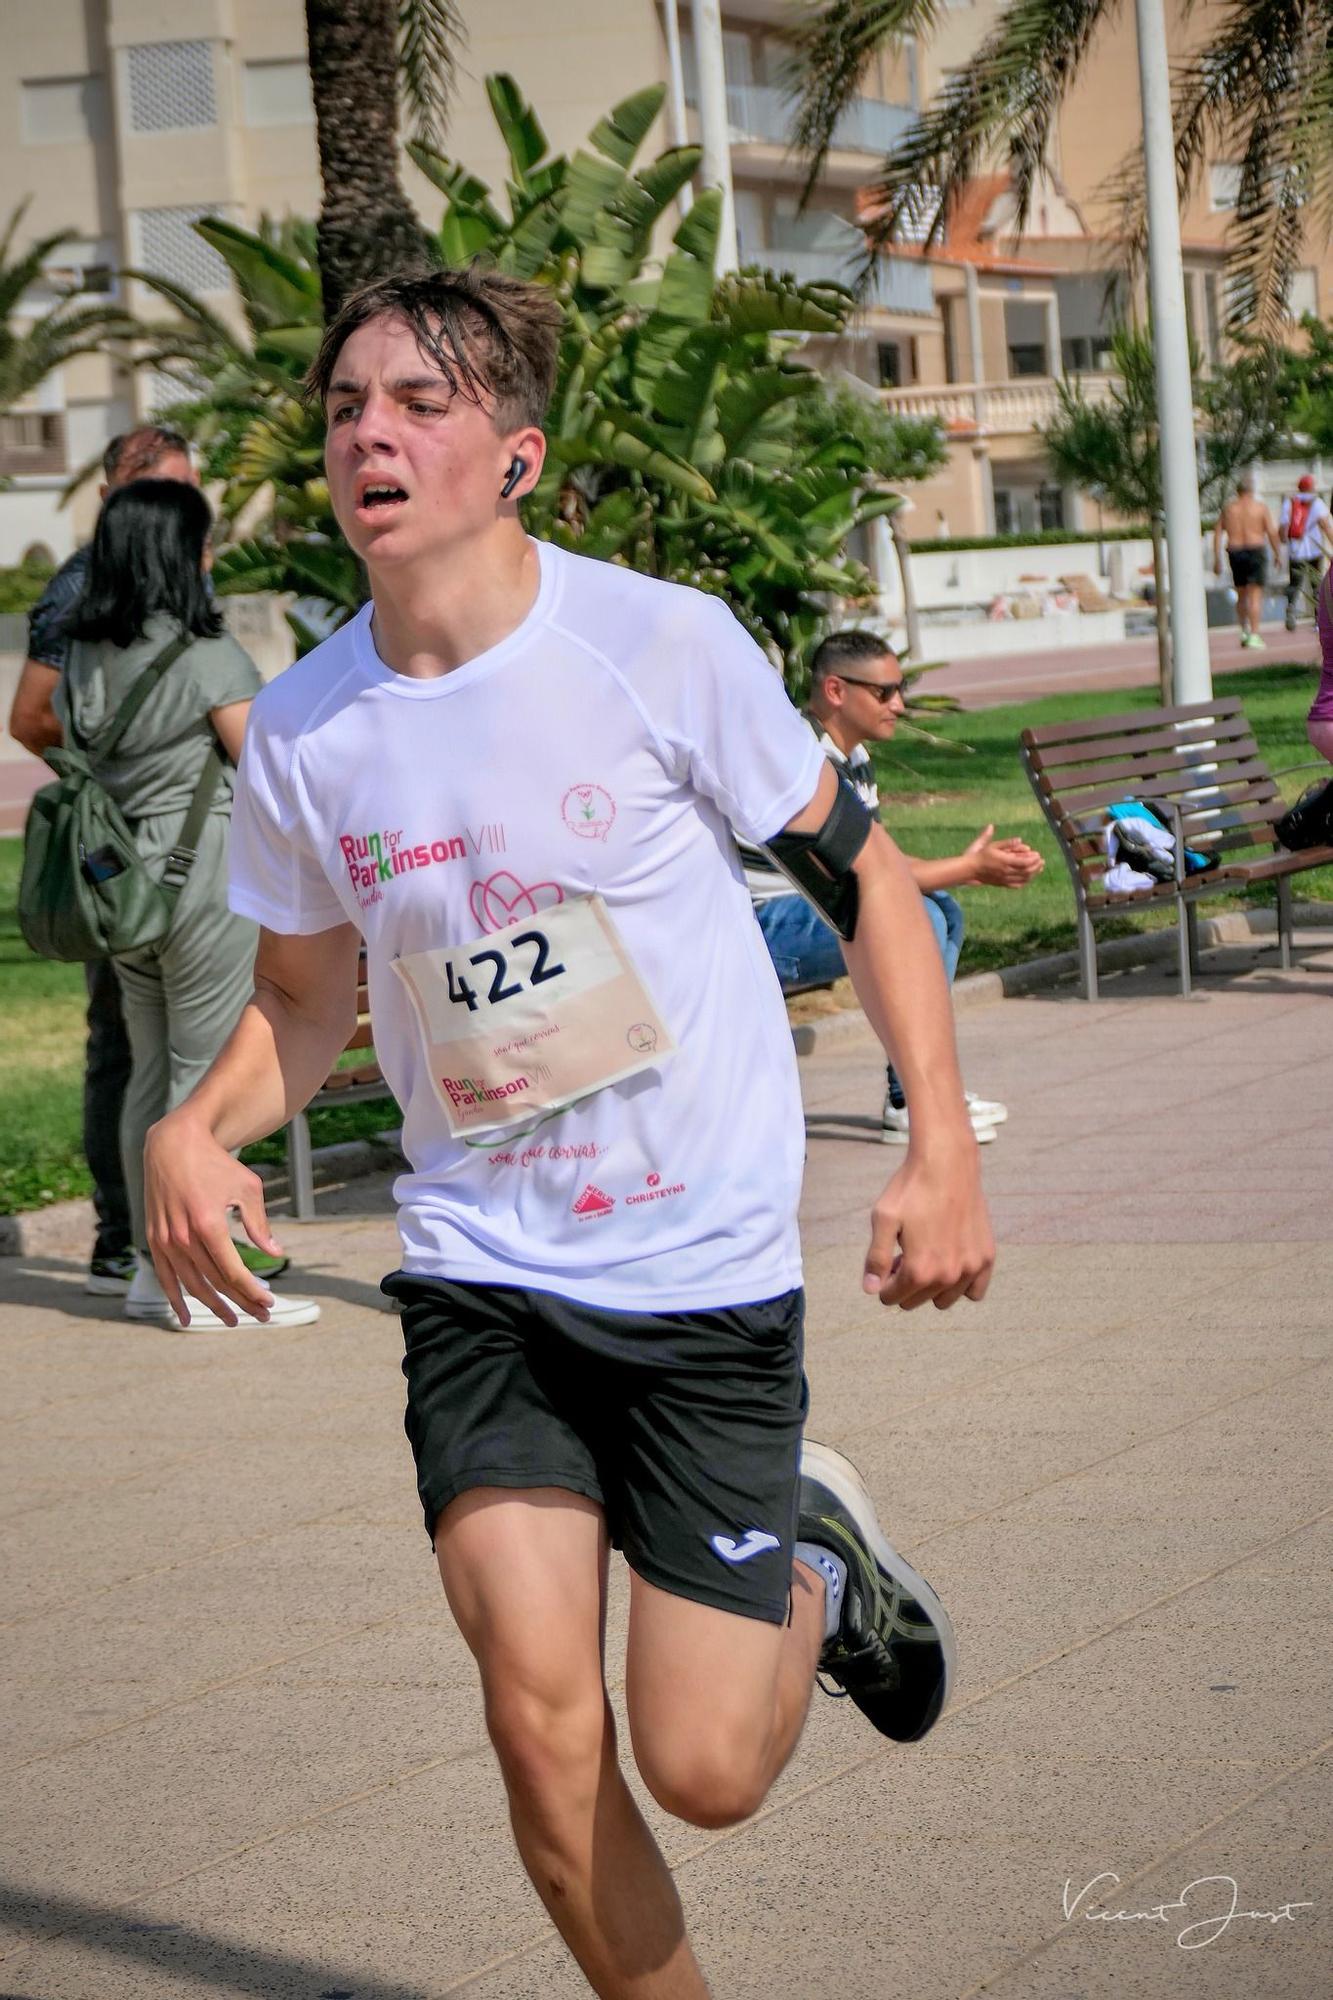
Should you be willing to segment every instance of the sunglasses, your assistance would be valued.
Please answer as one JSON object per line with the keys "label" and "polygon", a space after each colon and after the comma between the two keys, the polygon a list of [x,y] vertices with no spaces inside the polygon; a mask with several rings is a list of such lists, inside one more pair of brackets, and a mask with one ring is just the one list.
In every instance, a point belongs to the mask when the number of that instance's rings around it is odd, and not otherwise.
{"label": "sunglasses", "polygon": [[905,683],[901,678],[887,682],[877,682],[840,674],[838,678],[846,684],[865,689],[874,693],[880,705],[884,705],[896,695],[902,695]]}

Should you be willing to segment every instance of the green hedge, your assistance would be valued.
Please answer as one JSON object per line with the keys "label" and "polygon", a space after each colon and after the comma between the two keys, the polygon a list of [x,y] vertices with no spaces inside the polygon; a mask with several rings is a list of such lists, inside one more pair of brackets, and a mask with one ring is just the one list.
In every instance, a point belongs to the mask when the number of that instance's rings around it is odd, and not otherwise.
{"label": "green hedge", "polygon": [[37,601],[54,572],[50,565],[37,562],[27,562],[16,566],[0,566],[0,615],[26,614]]}
{"label": "green hedge", "polygon": [[1147,525],[1136,527],[1090,531],[1044,530],[1023,534],[912,540],[909,545],[913,554],[941,553],[999,549],[1014,549],[1047,545],[1110,542],[1150,539],[1152,529]]}

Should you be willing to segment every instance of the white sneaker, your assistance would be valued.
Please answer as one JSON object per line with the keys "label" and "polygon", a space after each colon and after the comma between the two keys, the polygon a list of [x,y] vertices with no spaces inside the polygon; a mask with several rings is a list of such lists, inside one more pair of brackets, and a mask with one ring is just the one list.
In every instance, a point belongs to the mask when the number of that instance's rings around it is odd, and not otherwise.
{"label": "white sneaker", "polygon": [[[910,1133],[909,1113],[906,1106],[896,1107],[886,1098],[881,1119],[880,1141],[885,1144],[905,1146],[909,1143]],[[996,1124],[1001,1121],[981,1117],[969,1101],[968,1107],[975,1138],[980,1146],[992,1142],[996,1136]]]}
{"label": "white sneaker", "polygon": [[[180,1320],[159,1282],[151,1262],[141,1261],[127,1293],[123,1316],[135,1321],[159,1324],[178,1331],[233,1330],[216,1312],[187,1294],[186,1301],[190,1316],[188,1327]],[[238,1310],[238,1327],[293,1327],[312,1323],[320,1318],[321,1308],[314,1299],[285,1296],[275,1299],[267,1322]]]}
{"label": "white sneaker", "polygon": [[965,1091],[965,1099],[970,1116],[975,1124],[979,1121],[995,1126],[1006,1122],[1009,1115],[1007,1106],[997,1101],[986,1100],[970,1091]]}

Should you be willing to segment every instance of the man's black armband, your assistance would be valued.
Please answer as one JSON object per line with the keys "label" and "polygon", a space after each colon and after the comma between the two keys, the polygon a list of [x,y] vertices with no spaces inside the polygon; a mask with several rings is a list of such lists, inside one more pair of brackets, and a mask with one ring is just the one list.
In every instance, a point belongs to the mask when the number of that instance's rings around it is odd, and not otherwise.
{"label": "man's black armband", "polygon": [[845,941],[854,939],[858,914],[858,885],[853,865],[869,837],[874,819],[847,776],[839,772],[835,798],[823,826],[814,834],[783,831],[762,845],[779,869]]}

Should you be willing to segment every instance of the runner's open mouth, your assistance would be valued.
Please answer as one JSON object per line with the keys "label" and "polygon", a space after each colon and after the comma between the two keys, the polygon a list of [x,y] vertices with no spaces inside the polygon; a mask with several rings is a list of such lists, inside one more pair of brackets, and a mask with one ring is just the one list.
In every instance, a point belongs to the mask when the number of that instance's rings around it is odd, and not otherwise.
{"label": "runner's open mouth", "polygon": [[405,490],[393,484],[386,483],[369,486],[363,490],[360,500],[361,508],[372,509],[391,506],[405,501],[407,497]]}

